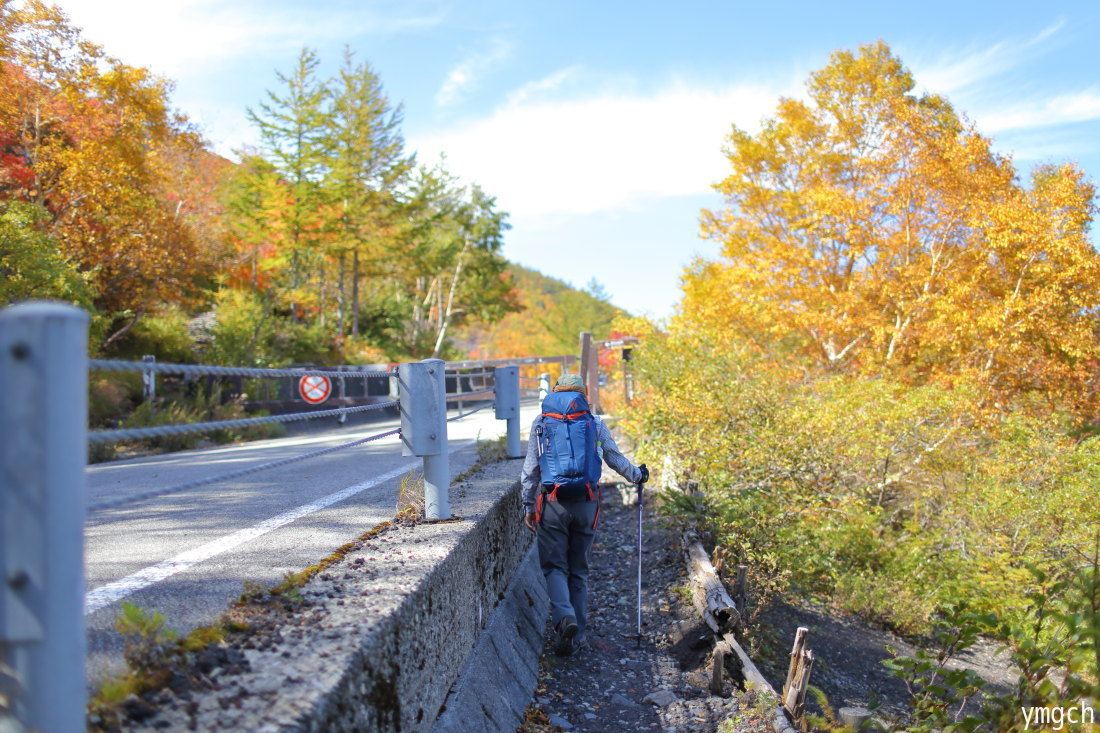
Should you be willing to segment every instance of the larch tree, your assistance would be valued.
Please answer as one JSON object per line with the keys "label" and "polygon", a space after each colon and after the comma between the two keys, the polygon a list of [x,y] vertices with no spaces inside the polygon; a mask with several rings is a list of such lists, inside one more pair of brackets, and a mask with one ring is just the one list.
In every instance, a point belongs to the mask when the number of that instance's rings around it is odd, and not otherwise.
{"label": "larch tree", "polygon": [[323,247],[324,235],[324,201],[321,183],[328,170],[330,154],[330,92],[323,80],[318,77],[319,60],[315,52],[303,48],[293,71],[288,75],[276,72],[283,92],[267,91],[267,99],[256,109],[248,109],[248,117],[260,134],[263,151],[287,184],[290,194],[286,208],[279,214],[280,224],[286,235],[286,245],[289,250],[291,302],[295,317],[299,317],[302,306],[308,303],[323,310],[320,292],[309,292],[308,283],[315,268],[319,279],[319,291],[324,289]]}
{"label": "larch tree", "polygon": [[331,85],[332,113],[329,119],[331,162],[326,187],[335,215],[332,227],[334,231],[333,246],[338,265],[338,332],[343,334],[349,319],[351,335],[359,336],[360,291],[365,273],[381,280],[387,273],[381,259],[385,251],[384,241],[398,229],[403,210],[397,192],[413,166],[413,158],[405,153],[403,136],[400,129],[403,113],[402,106],[392,107],[378,76],[368,63],[355,64],[353,53],[346,49],[343,66]]}
{"label": "larch tree", "polygon": [[506,214],[495,209],[495,200],[476,185],[463,186],[440,165],[433,168],[420,167],[412,187],[412,195],[407,208],[412,226],[394,243],[399,249],[391,254],[400,269],[395,300],[405,306],[408,327],[403,339],[405,348],[412,354],[428,353],[439,357],[451,327],[461,320],[473,317],[495,320],[519,308],[506,271],[507,263],[500,254],[503,234],[509,227]]}

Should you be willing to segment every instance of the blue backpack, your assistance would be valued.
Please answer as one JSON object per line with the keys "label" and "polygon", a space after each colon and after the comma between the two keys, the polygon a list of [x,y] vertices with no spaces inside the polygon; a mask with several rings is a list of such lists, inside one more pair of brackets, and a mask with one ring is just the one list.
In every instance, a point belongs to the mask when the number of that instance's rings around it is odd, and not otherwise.
{"label": "blue backpack", "polygon": [[538,446],[538,457],[543,487],[549,492],[555,492],[555,499],[566,501],[593,499],[602,472],[601,459],[597,446],[597,425],[584,395],[573,390],[550,393],[541,404],[543,418]]}

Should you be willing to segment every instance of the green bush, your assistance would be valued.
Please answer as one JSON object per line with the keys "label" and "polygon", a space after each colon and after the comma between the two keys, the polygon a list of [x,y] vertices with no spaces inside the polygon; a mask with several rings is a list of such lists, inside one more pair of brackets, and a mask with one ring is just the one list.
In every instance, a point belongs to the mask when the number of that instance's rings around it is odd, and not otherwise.
{"label": "green bush", "polygon": [[196,356],[195,344],[190,332],[190,317],[178,307],[168,305],[161,308],[158,312],[144,316],[136,323],[131,331],[112,346],[108,355],[111,358],[138,360],[145,355],[154,355],[159,362],[180,363],[189,363],[194,361]]}
{"label": "green bush", "polygon": [[[183,396],[170,400],[141,403],[123,423],[123,427],[133,428],[241,419],[247,417],[259,417],[266,414],[262,412],[246,415],[241,399],[233,400],[220,405],[216,398],[209,399],[199,393],[189,397]],[[244,428],[224,429],[165,436],[145,439],[144,443],[151,448],[166,451],[175,451],[196,448],[203,440],[224,443],[279,437],[285,434],[285,427],[277,422]]]}
{"label": "green bush", "polygon": [[251,291],[224,288],[215,295],[216,320],[212,332],[213,338],[204,359],[207,363],[241,366],[270,366],[278,362],[274,348],[274,343],[278,325],[270,303],[262,294]]}
{"label": "green bush", "polygon": [[1100,438],[1073,439],[1073,425],[1056,414],[1033,414],[1019,407],[992,410],[968,384],[912,387],[881,377],[800,374],[734,343],[710,343],[686,336],[670,337],[638,354],[642,390],[623,426],[642,442],[642,457],[657,466],[668,456],[679,466],[680,478],[695,481],[703,494],[697,502],[667,502],[668,511],[704,526],[730,560],[761,568],[759,580],[774,585],[786,575],[797,591],[877,620],[906,633],[926,632],[940,609],[966,600],[976,611],[1014,618],[1026,613],[1028,566],[1057,568],[1091,543],[1090,528],[1100,525],[1100,504],[1092,498],[1100,479]]}
{"label": "green bush", "polygon": [[[1083,729],[1067,724],[1063,716],[1070,708],[1093,707],[1100,698],[1100,682],[1096,676],[1100,665],[1100,565],[1096,546],[1091,559],[1080,568],[1062,567],[1063,572],[1052,575],[1031,567],[1026,610],[1012,621],[987,613],[978,613],[963,605],[945,607],[930,651],[920,650],[913,656],[899,656],[884,662],[891,674],[902,680],[911,694],[912,719],[903,729],[917,733],[948,731],[1070,730]],[[995,638],[1008,653],[1009,661],[1018,672],[1017,685],[1006,695],[983,695],[984,681],[973,671],[952,666],[951,661],[982,637]],[[1048,717],[1046,726],[1036,720],[1040,710]]]}

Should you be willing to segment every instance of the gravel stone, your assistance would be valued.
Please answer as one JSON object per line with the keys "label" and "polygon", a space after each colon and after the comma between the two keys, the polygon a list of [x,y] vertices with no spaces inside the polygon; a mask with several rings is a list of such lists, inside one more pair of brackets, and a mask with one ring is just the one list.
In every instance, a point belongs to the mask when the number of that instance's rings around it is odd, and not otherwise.
{"label": "gravel stone", "polygon": [[659,690],[646,695],[642,702],[652,704],[661,707],[666,707],[678,701],[677,695],[669,690]]}
{"label": "gravel stone", "polygon": [[555,714],[551,714],[549,717],[551,724],[558,726],[564,730],[567,731],[573,730],[574,726],[567,720]]}

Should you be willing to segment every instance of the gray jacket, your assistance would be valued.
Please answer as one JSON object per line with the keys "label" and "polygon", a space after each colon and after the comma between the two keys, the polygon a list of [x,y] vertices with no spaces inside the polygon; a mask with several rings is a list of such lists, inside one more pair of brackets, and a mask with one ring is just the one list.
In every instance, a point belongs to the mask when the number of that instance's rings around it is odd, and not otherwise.
{"label": "gray jacket", "polygon": [[[541,472],[538,460],[538,430],[544,418],[540,414],[532,424],[525,461],[521,472],[522,500],[525,511],[533,513],[541,482]],[[633,464],[621,453],[604,421],[598,416],[592,415],[597,427],[597,451],[601,452],[603,461],[631,483],[635,483],[641,479],[641,470]]]}

